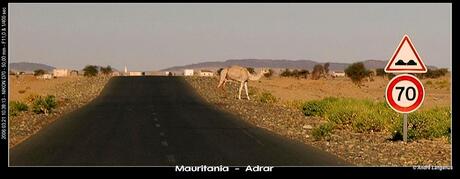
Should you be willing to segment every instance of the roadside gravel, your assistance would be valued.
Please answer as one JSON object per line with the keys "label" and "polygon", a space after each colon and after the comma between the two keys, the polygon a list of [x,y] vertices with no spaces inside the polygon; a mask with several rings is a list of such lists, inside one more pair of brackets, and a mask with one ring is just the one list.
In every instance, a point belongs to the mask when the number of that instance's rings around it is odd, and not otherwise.
{"label": "roadside gravel", "polygon": [[86,104],[100,94],[103,88],[110,78],[105,76],[98,76],[89,78],[83,77],[79,77],[74,80],[68,81],[56,86],[55,88],[51,90],[46,94],[39,94],[43,96],[50,95],[55,95],[58,104],[56,109],[54,109],[52,113],[48,115],[42,114],[36,114],[30,111],[24,112],[17,116],[9,116],[9,126],[10,148],[23,141],[57,119],[61,116],[74,110]]}

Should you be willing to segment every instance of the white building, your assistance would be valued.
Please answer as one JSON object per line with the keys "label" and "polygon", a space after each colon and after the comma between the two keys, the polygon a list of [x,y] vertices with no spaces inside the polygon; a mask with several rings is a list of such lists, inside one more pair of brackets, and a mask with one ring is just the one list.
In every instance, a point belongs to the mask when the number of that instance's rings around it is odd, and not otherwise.
{"label": "white building", "polygon": [[338,72],[332,71],[332,76],[335,77],[345,77],[345,72]]}
{"label": "white building", "polygon": [[193,76],[194,74],[194,70],[192,69],[185,69],[184,72],[184,76]]}
{"label": "white building", "polygon": [[214,73],[212,71],[208,70],[201,70],[199,74],[201,76],[214,76]]}
{"label": "white building", "polygon": [[129,76],[144,76],[145,73],[144,72],[132,71],[130,73],[129,71]]}
{"label": "white building", "polygon": [[70,75],[70,70],[68,69],[53,69],[53,76],[58,77],[66,77]]}

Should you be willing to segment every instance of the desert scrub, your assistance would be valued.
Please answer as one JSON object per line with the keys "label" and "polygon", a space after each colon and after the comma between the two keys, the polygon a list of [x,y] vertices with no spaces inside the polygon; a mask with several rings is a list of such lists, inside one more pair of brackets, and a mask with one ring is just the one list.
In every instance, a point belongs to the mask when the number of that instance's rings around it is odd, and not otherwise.
{"label": "desert scrub", "polygon": [[[451,120],[452,114],[450,108],[446,107],[439,107],[428,110],[419,111],[412,113],[408,114],[408,140],[426,139],[442,137],[450,137],[451,133]],[[403,120],[401,116],[398,121],[393,124],[393,134],[392,136],[394,140],[401,140],[402,137]]]}
{"label": "desert scrub", "polygon": [[33,100],[32,107],[34,113],[39,114],[43,113],[47,115],[48,114],[55,108],[56,108],[57,104],[55,97],[56,96],[50,95],[48,95],[45,97],[40,96]]}
{"label": "desert scrub", "polygon": [[312,130],[312,135],[315,140],[329,139],[333,129],[334,129],[335,125],[334,123],[328,122],[323,124],[322,124]]}
{"label": "desert scrub", "polygon": [[338,98],[330,97],[326,98],[322,99],[324,100],[316,100],[305,102],[303,105],[302,110],[305,116],[324,116],[325,112],[329,109],[332,103],[338,100]]}
{"label": "desert scrub", "polygon": [[28,111],[28,107],[27,104],[26,104],[22,102],[14,101],[10,101],[9,104],[9,115],[12,116],[17,116],[19,113],[24,111]]}
{"label": "desert scrub", "polygon": [[263,92],[262,92],[258,98],[258,101],[264,103],[274,103],[278,101],[278,100],[275,96],[270,93],[270,92],[265,91]]}
{"label": "desert scrub", "polygon": [[[319,116],[334,124],[334,128],[341,129],[350,129],[356,132],[362,133],[369,132],[378,132],[382,131],[393,132],[393,139],[398,139],[401,133],[402,127],[402,116],[391,109],[385,102],[347,98],[346,98],[324,98],[326,99],[306,102],[303,107],[303,113],[307,116]],[[436,108],[427,110],[414,112],[409,115],[409,138],[417,139],[438,137],[450,135],[450,129],[451,114],[449,108]]]}

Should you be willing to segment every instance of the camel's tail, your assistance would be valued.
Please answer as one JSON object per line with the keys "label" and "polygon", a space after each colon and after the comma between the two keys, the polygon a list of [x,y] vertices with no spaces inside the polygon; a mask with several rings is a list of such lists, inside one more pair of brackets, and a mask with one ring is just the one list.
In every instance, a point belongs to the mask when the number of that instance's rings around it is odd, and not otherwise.
{"label": "camel's tail", "polygon": [[221,70],[220,75],[220,80],[218,85],[217,88],[219,88],[224,84],[227,74],[228,71],[227,68],[223,68],[225,69]]}

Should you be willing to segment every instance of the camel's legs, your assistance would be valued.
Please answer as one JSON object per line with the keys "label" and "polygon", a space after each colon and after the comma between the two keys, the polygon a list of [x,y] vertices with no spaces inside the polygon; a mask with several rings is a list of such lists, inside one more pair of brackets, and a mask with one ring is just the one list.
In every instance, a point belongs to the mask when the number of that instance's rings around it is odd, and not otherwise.
{"label": "camel's legs", "polygon": [[248,82],[246,81],[244,84],[247,97],[248,100],[250,100],[250,98],[248,94],[248,85],[247,87]]}
{"label": "camel's legs", "polygon": [[240,87],[238,92],[239,94],[238,99],[241,99],[241,94],[244,82],[241,82]]}

